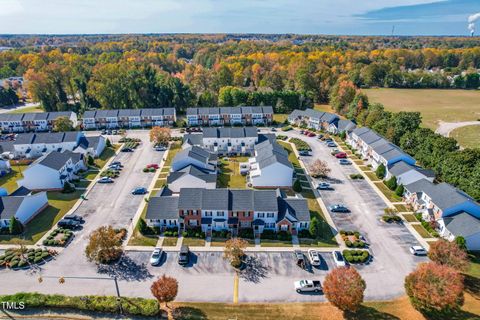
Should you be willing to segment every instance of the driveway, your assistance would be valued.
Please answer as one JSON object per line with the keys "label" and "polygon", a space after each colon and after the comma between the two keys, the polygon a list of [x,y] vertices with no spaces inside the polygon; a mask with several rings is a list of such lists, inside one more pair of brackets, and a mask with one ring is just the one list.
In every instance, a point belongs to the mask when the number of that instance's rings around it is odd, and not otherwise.
{"label": "driveway", "polygon": [[338,229],[358,231],[366,237],[371,244],[369,249],[373,256],[373,260],[370,265],[360,267],[361,273],[367,283],[366,295],[372,299],[387,299],[397,297],[404,294],[404,277],[413,270],[419,262],[427,261],[427,257],[420,257],[412,256],[408,250],[410,246],[419,244],[413,235],[409,232],[405,226],[396,224],[387,224],[380,221],[386,204],[365,180],[351,180],[348,175],[359,172],[351,165],[340,165],[335,157],[330,155],[331,149],[318,139],[304,136],[295,131],[288,131],[287,135],[305,140],[312,147],[312,157],[301,157],[307,166],[316,159],[320,159],[326,161],[331,169],[330,178],[325,180],[331,184],[334,189],[333,191],[315,191],[317,195],[321,197],[327,207],[333,204],[340,203],[344,204],[350,209],[352,213],[330,213]]}

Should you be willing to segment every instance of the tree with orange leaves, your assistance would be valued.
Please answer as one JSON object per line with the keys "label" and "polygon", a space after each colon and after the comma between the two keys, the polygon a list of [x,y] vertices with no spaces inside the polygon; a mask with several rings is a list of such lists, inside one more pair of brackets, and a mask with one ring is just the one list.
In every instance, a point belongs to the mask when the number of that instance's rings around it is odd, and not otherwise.
{"label": "tree with orange leaves", "polygon": [[366,288],[365,282],[355,268],[351,267],[334,268],[326,277],[323,285],[324,292],[329,302],[343,311],[348,311],[353,312],[357,311],[364,298],[364,292]]}
{"label": "tree with orange leaves", "polygon": [[175,300],[178,293],[178,282],[175,278],[164,275],[158,278],[157,280],[153,282],[150,289],[153,296],[156,298],[160,305],[165,302],[165,305],[168,309],[168,303]]}
{"label": "tree with orange leaves", "polygon": [[431,260],[439,264],[448,266],[456,270],[462,271],[466,271],[469,266],[469,262],[468,258],[467,253],[458,246],[456,242],[452,242],[445,240],[441,239],[431,244],[429,249],[428,256]]}
{"label": "tree with orange leaves", "polygon": [[420,264],[417,268],[405,278],[405,286],[406,292],[415,308],[421,310],[426,311],[443,312],[457,309],[464,303],[463,291],[464,287],[463,282],[463,277],[453,269],[445,265],[442,265],[432,262]]}
{"label": "tree with orange leaves", "polygon": [[150,134],[150,141],[154,143],[156,145],[160,145],[158,144],[164,145],[168,144],[169,141],[171,136],[171,130],[168,128],[156,126],[154,126],[150,131],[149,136]]}

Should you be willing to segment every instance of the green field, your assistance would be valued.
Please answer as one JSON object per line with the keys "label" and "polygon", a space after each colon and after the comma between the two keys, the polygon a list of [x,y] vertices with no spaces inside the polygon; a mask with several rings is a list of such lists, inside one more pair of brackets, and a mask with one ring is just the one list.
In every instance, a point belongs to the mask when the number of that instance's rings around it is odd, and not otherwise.
{"label": "green field", "polygon": [[245,189],[247,181],[245,176],[240,175],[240,163],[248,161],[248,157],[229,157],[228,160],[222,159],[219,161],[219,165],[222,172],[218,174],[217,181],[217,188],[226,188]]}
{"label": "green field", "polygon": [[458,141],[460,145],[466,148],[480,148],[480,125],[470,125],[472,126],[467,126],[455,129],[450,133],[450,137],[454,138]]}
{"label": "green field", "polygon": [[13,110],[7,113],[11,114],[24,113],[37,113],[44,112],[44,110],[39,106],[33,106],[29,107],[20,109]]}
{"label": "green field", "polygon": [[424,125],[432,129],[436,129],[438,120],[449,122],[470,121],[476,120],[480,118],[480,91],[466,90],[421,89],[389,89],[383,88],[381,89],[367,89],[363,90],[368,96],[370,102],[375,102],[382,103],[387,110],[398,112],[399,111],[418,111],[422,113],[423,121]]}
{"label": "green field", "polygon": [[11,172],[10,172],[2,177],[0,177],[0,187],[5,188],[9,194],[14,191],[18,188],[17,181],[18,180],[23,178],[23,176],[22,172],[28,168],[28,166],[24,165],[12,165],[11,168]]}

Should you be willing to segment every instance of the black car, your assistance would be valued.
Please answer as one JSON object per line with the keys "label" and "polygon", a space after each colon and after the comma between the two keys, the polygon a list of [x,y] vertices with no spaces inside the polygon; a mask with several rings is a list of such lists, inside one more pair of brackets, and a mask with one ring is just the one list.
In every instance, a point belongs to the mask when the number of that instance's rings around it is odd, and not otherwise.
{"label": "black car", "polygon": [[178,264],[184,266],[188,264],[189,262],[190,255],[189,248],[188,246],[182,245],[180,250],[178,258]]}
{"label": "black car", "polygon": [[68,219],[73,220],[78,222],[83,224],[84,220],[81,216],[72,214],[64,216],[63,220]]}
{"label": "black car", "polygon": [[135,151],[131,148],[127,148],[129,147],[125,148],[123,148],[122,147],[121,152],[131,152]]}
{"label": "black car", "polygon": [[75,229],[79,227],[81,223],[75,220],[71,219],[62,219],[57,223],[58,227],[69,229]]}
{"label": "black car", "polygon": [[123,166],[120,161],[114,161],[110,164],[113,166],[116,166],[123,167]]}
{"label": "black car", "polygon": [[102,135],[106,135],[107,133],[107,132],[104,128],[101,132]]}

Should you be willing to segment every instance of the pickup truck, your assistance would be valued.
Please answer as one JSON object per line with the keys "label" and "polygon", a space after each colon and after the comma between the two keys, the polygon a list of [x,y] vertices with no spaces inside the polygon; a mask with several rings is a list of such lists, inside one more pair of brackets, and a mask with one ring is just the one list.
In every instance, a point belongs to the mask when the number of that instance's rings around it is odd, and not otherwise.
{"label": "pickup truck", "polygon": [[299,280],[301,281],[297,281],[294,283],[295,289],[297,293],[308,292],[314,292],[318,293],[323,291],[322,290],[321,282],[317,280]]}

